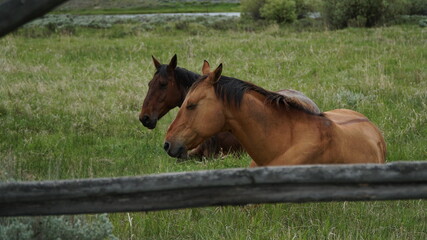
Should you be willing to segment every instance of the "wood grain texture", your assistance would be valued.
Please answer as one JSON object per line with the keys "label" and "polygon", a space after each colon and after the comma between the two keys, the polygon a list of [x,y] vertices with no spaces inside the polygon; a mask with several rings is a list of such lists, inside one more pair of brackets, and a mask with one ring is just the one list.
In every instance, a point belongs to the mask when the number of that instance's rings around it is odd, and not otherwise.
{"label": "wood grain texture", "polygon": [[208,206],[233,205],[241,205],[254,203],[336,201],[394,200],[401,199],[427,199],[427,161],[423,162],[399,162],[386,164],[324,165],[315,165],[284,167],[268,167],[248,169],[231,169],[204,171],[171,173],[133,177],[90,179],[34,182],[12,182],[0,183],[0,216],[47,215],[135,211],[148,211]]}

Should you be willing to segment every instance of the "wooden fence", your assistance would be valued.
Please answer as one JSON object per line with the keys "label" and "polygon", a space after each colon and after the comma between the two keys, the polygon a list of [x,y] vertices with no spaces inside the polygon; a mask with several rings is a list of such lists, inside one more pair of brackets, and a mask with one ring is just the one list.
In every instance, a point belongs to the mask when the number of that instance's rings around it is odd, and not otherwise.
{"label": "wooden fence", "polygon": [[233,169],[172,173],[132,177],[33,182],[12,182],[0,183],[0,216],[49,215],[115,212],[144,211],[210,206],[233,205],[240,205],[256,203],[335,201],[397,200],[402,199],[427,199],[427,161],[422,162],[400,162],[385,164],[327,165],[296,166],[288,167],[267,167],[248,169]]}

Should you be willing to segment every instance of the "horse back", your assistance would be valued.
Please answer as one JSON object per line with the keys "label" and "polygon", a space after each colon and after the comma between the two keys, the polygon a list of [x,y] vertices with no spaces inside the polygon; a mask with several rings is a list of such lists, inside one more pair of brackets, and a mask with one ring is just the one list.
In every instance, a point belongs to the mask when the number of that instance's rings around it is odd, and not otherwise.
{"label": "horse back", "polygon": [[324,116],[330,120],[333,126],[332,129],[334,137],[333,138],[334,149],[337,151],[331,155],[343,156],[343,159],[347,159],[352,162],[353,161],[359,163],[384,163],[386,152],[386,145],[382,134],[380,131],[367,117],[360,113],[346,109],[337,109],[328,112],[324,112]]}

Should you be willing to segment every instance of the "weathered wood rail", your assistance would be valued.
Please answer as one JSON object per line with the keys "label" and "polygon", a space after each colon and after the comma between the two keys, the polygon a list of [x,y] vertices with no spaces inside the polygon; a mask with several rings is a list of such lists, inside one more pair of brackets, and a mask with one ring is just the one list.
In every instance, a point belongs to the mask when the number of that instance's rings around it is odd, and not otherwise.
{"label": "weathered wood rail", "polygon": [[423,162],[399,162],[379,165],[375,164],[359,165],[322,165],[279,167],[270,167],[247,169],[233,169],[172,173],[134,177],[90,179],[34,182],[12,182],[0,183],[0,216],[49,215],[114,212],[143,211],[149,211],[195,207],[226,205],[240,205],[256,203],[333,201],[397,200],[402,199],[427,199],[427,161]]}
{"label": "weathered wood rail", "polygon": [[11,32],[20,26],[32,20],[45,14],[54,8],[69,0],[6,0],[0,4],[0,37],[1,37]]}

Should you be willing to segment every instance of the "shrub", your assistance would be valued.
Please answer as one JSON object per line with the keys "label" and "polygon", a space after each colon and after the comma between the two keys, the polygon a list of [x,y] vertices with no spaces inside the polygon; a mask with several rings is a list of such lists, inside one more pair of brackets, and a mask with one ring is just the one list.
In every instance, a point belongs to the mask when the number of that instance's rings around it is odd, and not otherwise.
{"label": "shrub", "polygon": [[248,17],[256,20],[261,19],[263,19],[260,12],[260,8],[265,4],[265,0],[241,0],[241,4],[242,14],[243,17]]}
{"label": "shrub", "polygon": [[269,20],[273,20],[279,23],[284,22],[293,22],[296,18],[296,8],[295,1],[291,0],[266,0],[265,4],[260,8],[260,13],[262,17]]}
{"label": "shrub", "polygon": [[427,0],[410,0],[410,1],[408,9],[409,8],[408,14],[413,15],[427,15]]}
{"label": "shrub", "polygon": [[404,14],[408,14],[409,12],[410,6],[410,2],[413,0],[382,0],[384,8],[382,12],[382,18],[380,23],[387,23],[387,22],[396,20],[399,17]]}
{"label": "shrub", "polygon": [[272,20],[279,22],[293,22],[296,18],[300,19],[308,16],[310,13],[319,11],[321,7],[321,0],[241,0],[242,16],[251,18],[255,20],[265,19]]}
{"label": "shrub", "polygon": [[297,18],[300,19],[305,18],[311,13],[319,12],[321,9],[322,4],[322,0],[296,0],[295,2],[296,6],[296,10]]}
{"label": "shrub", "polygon": [[38,239],[52,240],[61,239],[86,239],[90,240],[117,239],[112,233],[112,225],[106,214],[94,216],[92,219],[84,216],[70,216],[48,217],[32,217],[8,218],[0,219],[0,240],[12,240],[17,239],[21,240]]}
{"label": "shrub", "polygon": [[349,26],[356,27],[372,27],[392,20],[408,11],[408,0],[325,0],[324,5],[323,14],[330,27],[337,29],[344,28]]}

